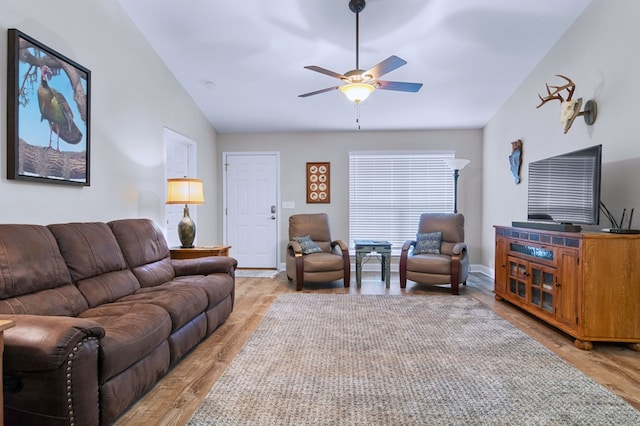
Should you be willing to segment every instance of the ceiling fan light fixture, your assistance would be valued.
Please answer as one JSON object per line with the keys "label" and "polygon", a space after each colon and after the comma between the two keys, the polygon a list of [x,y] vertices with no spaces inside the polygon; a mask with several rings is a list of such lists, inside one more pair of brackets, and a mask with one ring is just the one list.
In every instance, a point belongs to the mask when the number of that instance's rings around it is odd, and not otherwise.
{"label": "ceiling fan light fixture", "polygon": [[349,100],[357,104],[367,99],[368,97],[375,89],[373,85],[365,83],[351,83],[341,87],[340,89],[345,95]]}

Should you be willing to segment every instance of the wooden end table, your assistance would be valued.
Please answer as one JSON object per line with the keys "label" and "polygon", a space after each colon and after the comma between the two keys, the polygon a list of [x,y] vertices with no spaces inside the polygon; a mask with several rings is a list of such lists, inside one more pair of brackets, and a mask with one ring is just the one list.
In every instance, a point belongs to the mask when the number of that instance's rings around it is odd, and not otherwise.
{"label": "wooden end table", "polygon": [[376,253],[380,254],[382,258],[381,265],[381,280],[386,280],[386,288],[390,288],[391,250],[391,244],[389,241],[375,240],[355,240],[356,262],[356,279],[357,287],[361,287],[362,269],[362,260],[365,255],[372,253]]}
{"label": "wooden end table", "polygon": [[192,259],[210,256],[229,256],[229,250],[232,246],[201,246],[197,247],[191,248],[186,248],[174,247],[170,248],[170,254],[172,259]]}

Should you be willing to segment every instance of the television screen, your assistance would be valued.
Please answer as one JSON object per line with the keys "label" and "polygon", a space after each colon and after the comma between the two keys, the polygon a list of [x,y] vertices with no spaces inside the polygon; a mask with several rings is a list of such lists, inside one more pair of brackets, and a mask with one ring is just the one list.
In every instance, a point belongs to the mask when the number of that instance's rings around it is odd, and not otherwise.
{"label": "television screen", "polygon": [[570,224],[598,224],[599,220],[602,145],[597,145],[592,147],[529,163],[528,180],[528,221],[546,221]]}

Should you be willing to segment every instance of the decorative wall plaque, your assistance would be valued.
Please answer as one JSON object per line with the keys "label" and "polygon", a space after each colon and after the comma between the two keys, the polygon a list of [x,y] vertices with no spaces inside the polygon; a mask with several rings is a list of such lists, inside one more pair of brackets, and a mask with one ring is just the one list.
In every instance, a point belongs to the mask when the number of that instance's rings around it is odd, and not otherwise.
{"label": "decorative wall plaque", "polygon": [[522,153],[523,143],[520,139],[511,143],[512,147],[512,152],[509,156],[509,161],[510,167],[515,183],[518,184],[521,182],[520,175],[522,160]]}
{"label": "decorative wall plaque", "polygon": [[307,203],[330,203],[330,162],[309,162],[306,164],[307,186]]}

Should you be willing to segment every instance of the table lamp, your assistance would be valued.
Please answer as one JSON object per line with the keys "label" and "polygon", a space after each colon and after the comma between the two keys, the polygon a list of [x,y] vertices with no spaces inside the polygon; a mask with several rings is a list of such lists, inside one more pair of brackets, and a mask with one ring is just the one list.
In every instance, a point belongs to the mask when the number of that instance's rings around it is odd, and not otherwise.
{"label": "table lamp", "polygon": [[459,171],[463,169],[466,165],[470,163],[470,160],[464,159],[451,158],[444,160],[446,164],[450,169],[454,171],[454,213],[457,213],[457,183],[459,175]]}
{"label": "table lamp", "polygon": [[189,214],[188,204],[204,204],[203,181],[199,179],[189,178],[169,178],[167,181],[167,195],[166,204],[184,204],[184,215],[178,225],[178,234],[181,244],[181,248],[194,248],[193,242],[195,238],[196,230],[196,226]]}

